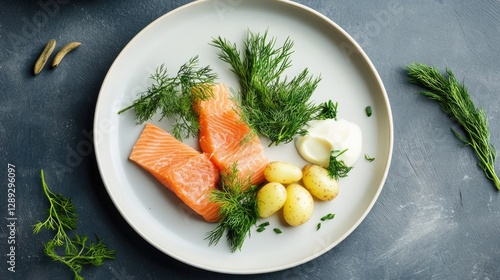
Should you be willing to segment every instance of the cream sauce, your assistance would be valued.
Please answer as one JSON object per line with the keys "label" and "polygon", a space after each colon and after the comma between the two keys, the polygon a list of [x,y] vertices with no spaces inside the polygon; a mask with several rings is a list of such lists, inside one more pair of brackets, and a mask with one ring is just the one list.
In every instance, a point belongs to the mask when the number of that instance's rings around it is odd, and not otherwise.
{"label": "cream sauce", "polygon": [[308,134],[298,137],[295,142],[296,147],[300,155],[308,162],[326,167],[328,167],[331,151],[336,151],[334,155],[339,153],[344,150],[347,150],[336,159],[344,161],[345,164],[350,167],[354,165],[360,156],[362,151],[362,133],[360,127],[355,123],[342,119],[337,121],[333,119],[328,119],[324,120],[318,120],[309,122]]}

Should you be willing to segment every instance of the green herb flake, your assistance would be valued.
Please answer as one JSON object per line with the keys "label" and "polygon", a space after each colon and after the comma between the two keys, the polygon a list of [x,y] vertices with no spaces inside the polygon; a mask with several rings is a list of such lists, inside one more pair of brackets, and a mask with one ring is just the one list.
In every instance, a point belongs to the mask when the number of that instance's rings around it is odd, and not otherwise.
{"label": "green herb flake", "polygon": [[321,227],[321,223],[318,223],[316,228],[317,232]]}
{"label": "green herb flake", "polygon": [[333,219],[335,216],[335,214],[330,213],[326,215],[321,218],[321,221],[324,221]]}
{"label": "green herb flake", "polygon": [[283,232],[278,228],[274,228],[273,230],[276,234],[280,234]]}
{"label": "green herb flake", "polygon": [[372,162],[376,159],[373,157],[371,157],[367,154],[365,154],[364,157],[367,161]]}
{"label": "green herb flake", "polygon": [[366,114],[368,117],[372,116],[372,108],[371,106],[367,106],[365,109]]}
{"label": "green herb flake", "polygon": [[259,229],[261,227],[265,227],[270,225],[270,223],[266,221],[267,222],[261,223],[259,226],[258,224]]}

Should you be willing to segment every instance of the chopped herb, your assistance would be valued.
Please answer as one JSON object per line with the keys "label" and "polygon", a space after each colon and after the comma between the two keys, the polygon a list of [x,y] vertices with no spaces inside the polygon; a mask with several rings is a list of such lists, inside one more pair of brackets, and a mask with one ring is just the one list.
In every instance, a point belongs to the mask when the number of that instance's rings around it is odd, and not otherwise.
{"label": "chopped herb", "polygon": [[[334,218],[335,216],[335,214],[330,213],[324,216],[319,220],[323,221],[330,220]],[[317,229],[318,231],[321,227],[321,223],[320,221],[317,225]]]}
{"label": "chopped herb", "polygon": [[280,234],[283,232],[278,228],[274,228],[273,230],[276,234]]}
{"label": "chopped herb", "polygon": [[265,223],[260,223],[262,224],[258,225],[257,230],[257,232],[263,232],[267,226],[271,225],[270,224],[269,222],[263,222]]}
{"label": "chopped herb", "polygon": [[321,218],[321,221],[324,221],[333,219],[335,216],[335,214],[330,213],[326,215]]}
{"label": "chopped herb", "polygon": [[365,109],[366,114],[368,117],[372,116],[372,108],[371,106],[367,106]]}
{"label": "chopped herb", "polygon": [[265,227],[270,225],[270,223],[266,221],[267,222],[265,222],[261,224],[257,226],[259,227]]}
{"label": "chopped herb", "polygon": [[376,159],[373,157],[371,157],[367,154],[365,154],[364,157],[367,161],[372,162]]}

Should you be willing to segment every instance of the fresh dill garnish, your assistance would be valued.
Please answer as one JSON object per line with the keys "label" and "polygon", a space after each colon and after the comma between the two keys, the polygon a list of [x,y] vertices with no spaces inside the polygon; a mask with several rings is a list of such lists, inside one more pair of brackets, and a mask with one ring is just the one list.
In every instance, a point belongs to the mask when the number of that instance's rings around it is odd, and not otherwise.
{"label": "fresh dill garnish", "polygon": [[331,151],[329,162],[329,164],[327,168],[329,176],[337,180],[340,178],[346,177],[353,167],[350,167],[345,164],[343,160],[339,160],[338,157],[347,151],[347,149],[345,149],[341,151],[335,150]]}
{"label": "fresh dill garnish", "polygon": [[219,58],[230,65],[233,72],[238,76],[241,89],[239,96],[239,103],[243,120],[251,127],[270,140],[270,145],[290,142],[296,134],[305,134],[304,125],[310,120],[314,119],[324,107],[314,105],[309,100],[321,79],[320,77],[311,77],[307,68],[291,79],[282,76],[285,70],[291,66],[291,60],[292,48],[294,44],[290,38],[286,39],[281,47],[276,47],[276,38],[268,38],[267,30],[264,34],[249,32],[243,42],[244,48],[240,54],[237,45],[219,36],[212,40],[212,45],[220,49]]}
{"label": "fresh dill garnish", "polygon": [[87,244],[88,240],[88,236],[82,236],[76,235],[71,241],[73,247],[75,248],[67,252],[66,251],[61,255],[56,252],[58,246],[54,240],[51,240],[45,244],[44,249],[45,254],[53,259],[66,265],[73,271],[75,280],[82,280],[84,279],[80,274],[84,265],[90,265],[99,266],[103,264],[106,259],[114,259],[115,252],[108,249],[107,245],[103,243],[103,240],[96,237],[98,243],[93,243]]}
{"label": "fresh dill garnish", "polygon": [[247,235],[250,236],[250,228],[255,225],[259,218],[256,198],[257,188],[250,184],[250,178],[242,179],[238,177],[237,167],[235,163],[232,169],[222,175],[221,184],[221,189],[212,191],[210,200],[220,205],[219,214],[221,218],[216,227],[208,233],[205,239],[208,239],[210,245],[216,245],[225,233],[232,252],[240,250]]}
{"label": "fresh dill garnish", "polygon": [[67,235],[67,231],[76,229],[77,221],[77,216],[74,205],[70,199],[50,191],[45,181],[43,169],[41,171],[41,177],[43,190],[49,202],[50,206],[47,212],[48,216],[45,221],[38,221],[34,226],[33,233],[37,234],[44,228],[48,230],[56,231],[56,235],[51,240],[44,244],[44,250],[45,254],[55,261],[61,262],[70,268],[74,275],[74,279],[84,279],[80,274],[84,265],[90,265],[99,266],[103,264],[106,259],[114,259],[116,251],[108,249],[107,245],[103,243],[103,240],[96,237],[98,243],[87,243],[89,237],[76,235],[72,239]]}
{"label": "fresh dill garnish", "polygon": [[328,101],[320,104],[319,107],[320,108],[319,113],[313,118],[317,120],[332,119],[337,120],[338,104],[338,102],[332,103],[334,102],[330,100]]}
{"label": "fresh dill garnish", "polygon": [[[150,75],[153,82],[144,92],[140,93],[140,97],[133,102],[133,104],[119,111],[118,115],[133,108],[136,115],[136,121],[139,125],[153,118],[156,113],[160,111],[160,119],[167,118],[174,120],[173,126],[171,131],[173,136],[180,140],[198,135],[199,124],[198,117],[193,107],[193,102],[198,99],[205,100],[211,96],[211,85],[217,77],[210,66],[198,67],[198,57],[197,55],[181,66],[176,75],[177,76],[170,77],[164,64],[158,66],[154,74]],[[197,91],[192,89],[196,87]]]}
{"label": "fresh dill garnish", "polygon": [[376,159],[375,158],[370,156],[367,154],[364,155],[365,160],[370,161],[368,162],[372,162]]}
{"label": "fresh dill garnish", "polygon": [[476,154],[479,160],[478,165],[484,172],[487,178],[492,181],[498,190],[500,190],[500,181],[496,173],[494,167],[496,156],[496,150],[490,141],[490,134],[486,114],[483,108],[477,108],[471,99],[468,91],[464,84],[457,81],[450,68],[446,68],[446,78],[437,68],[418,63],[413,63],[405,67],[408,73],[409,81],[426,89],[419,92],[420,94],[429,98],[437,102],[446,114],[458,122],[465,132],[465,135],[460,134],[456,129],[451,129],[454,135],[466,145],[472,147]]}

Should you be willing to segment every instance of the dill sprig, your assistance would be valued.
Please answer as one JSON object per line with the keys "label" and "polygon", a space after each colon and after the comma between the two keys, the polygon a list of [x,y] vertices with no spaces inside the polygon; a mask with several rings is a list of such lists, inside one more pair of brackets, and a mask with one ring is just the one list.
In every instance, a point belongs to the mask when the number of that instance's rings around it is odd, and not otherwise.
{"label": "dill sprig", "polygon": [[74,280],[81,280],[85,279],[80,275],[84,265],[90,265],[99,266],[103,264],[106,259],[114,259],[115,254],[114,250],[109,250],[106,244],[103,243],[103,240],[96,237],[98,243],[93,243],[87,244],[88,238],[87,236],[74,235],[76,236],[70,241],[72,245],[73,249],[62,254],[57,253],[58,246],[54,240],[51,240],[45,244],[44,249],[45,254],[54,260],[62,263],[69,267],[74,274]]}
{"label": "dill sprig", "polygon": [[297,76],[290,79],[283,75],[285,70],[291,66],[291,60],[292,48],[294,44],[290,38],[286,39],[281,47],[276,47],[276,38],[268,38],[268,33],[261,34],[249,31],[244,42],[244,49],[240,54],[237,45],[220,36],[212,40],[212,45],[220,49],[219,58],[230,65],[233,72],[238,76],[241,87],[239,98],[243,121],[247,122],[250,126],[264,136],[271,140],[270,145],[290,142],[296,134],[302,134],[306,133],[304,126],[308,121],[314,119],[322,108],[308,101],[321,79],[320,77],[313,78],[306,67]]}
{"label": "dill sprig", "polygon": [[45,221],[38,221],[34,226],[33,233],[37,234],[44,228],[48,230],[56,231],[56,235],[51,240],[44,244],[44,253],[53,260],[67,265],[74,274],[74,279],[79,280],[85,279],[80,274],[84,265],[90,265],[99,266],[103,264],[106,259],[114,259],[115,251],[108,249],[107,245],[103,243],[103,240],[96,237],[98,243],[87,243],[89,237],[76,235],[72,239],[68,236],[66,231],[76,229],[77,221],[77,216],[74,205],[70,199],[50,191],[45,181],[43,169],[41,171],[42,187],[50,205],[47,212],[48,216]]}
{"label": "dill sprig", "polygon": [[41,171],[41,177],[43,190],[45,195],[48,199],[50,205],[48,210],[46,211],[47,217],[45,221],[38,221],[33,227],[33,233],[37,234],[44,228],[48,230],[56,231],[56,234],[53,239],[53,243],[58,246],[65,245],[65,251],[68,252],[73,250],[72,243],[65,230],[72,230],[76,229],[77,223],[77,218],[76,209],[70,198],[66,198],[59,194],[53,193],[48,187],[45,181],[43,169]]}
{"label": "dill sprig", "polygon": [[[144,92],[140,93],[140,97],[133,102],[133,104],[119,111],[118,115],[130,109],[134,109],[136,116],[136,121],[139,125],[153,118],[156,113],[160,111],[160,119],[167,118],[173,120],[172,135],[180,140],[191,137],[197,136],[199,127],[198,117],[192,105],[195,100],[205,100],[211,96],[211,85],[217,77],[210,66],[198,67],[198,57],[197,55],[181,66],[176,75],[171,77],[168,72],[164,64],[158,66],[154,74],[150,75],[153,82]],[[196,87],[195,91],[192,90]]]}
{"label": "dill sprig", "polygon": [[332,119],[337,120],[338,104],[338,102],[333,103],[333,101],[329,100],[329,101],[322,103],[318,106],[318,110],[317,114],[314,118],[315,120],[319,120]]}
{"label": "dill sprig", "polygon": [[213,230],[207,233],[206,239],[208,239],[210,245],[216,245],[225,233],[232,252],[240,250],[247,235],[250,236],[250,228],[255,225],[259,218],[258,214],[256,194],[257,188],[250,184],[250,178],[242,179],[238,177],[238,172],[235,164],[232,169],[222,175],[222,184],[221,189],[212,191],[210,199],[215,203],[220,204],[220,215],[221,219]]}
{"label": "dill sprig", "polygon": [[461,134],[456,130],[451,128],[454,135],[466,145],[471,147],[475,152],[479,160],[478,165],[484,172],[487,178],[492,181],[498,190],[500,190],[500,181],[495,171],[494,165],[496,157],[496,149],[490,142],[490,134],[486,114],[482,107],[476,108],[464,83],[459,83],[450,69],[446,68],[447,79],[437,68],[418,63],[412,63],[406,67],[409,77],[409,81],[426,89],[419,92],[420,94],[429,98],[437,102],[445,113],[456,121],[463,129],[465,133]]}
{"label": "dill sprig", "polygon": [[343,160],[339,160],[338,157],[347,151],[347,149],[345,149],[341,151],[335,150],[331,151],[328,168],[327,166],[328,175],[336,180],[340,178],[347,177],[348,173],[352,170],[353,167],[347,166],[344,162]]}

